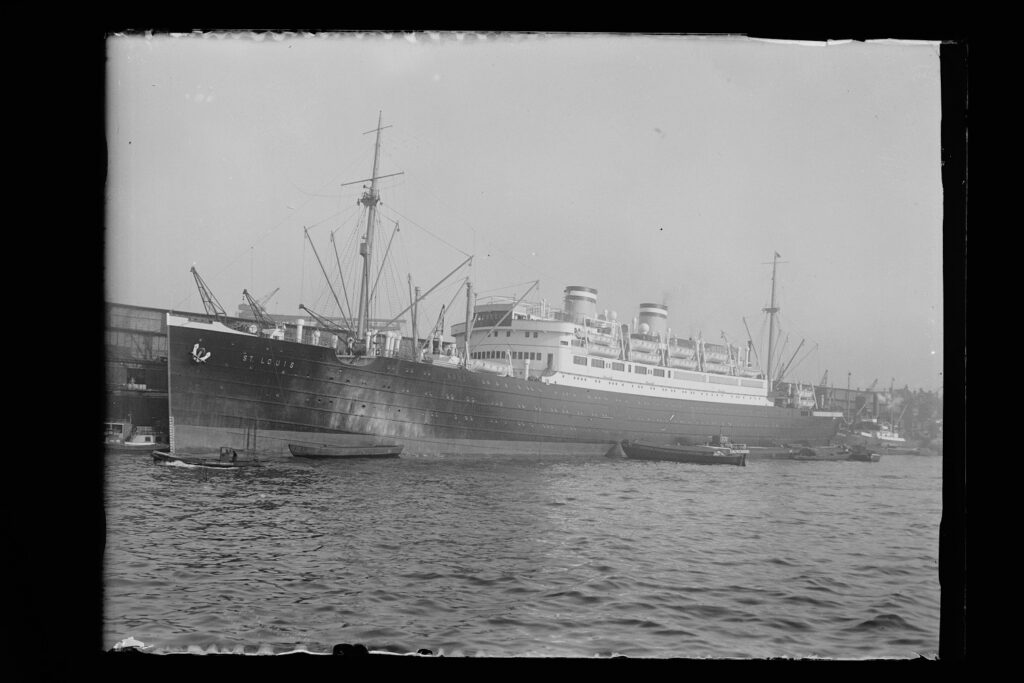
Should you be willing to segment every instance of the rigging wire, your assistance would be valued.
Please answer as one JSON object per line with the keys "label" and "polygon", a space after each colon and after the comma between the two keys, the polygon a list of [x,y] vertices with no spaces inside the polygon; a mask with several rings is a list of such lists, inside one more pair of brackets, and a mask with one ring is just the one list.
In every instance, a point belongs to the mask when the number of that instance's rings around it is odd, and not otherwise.
{"label": "rigging wire", "polygon": [[406,221],[419,228],[447,246],[457,251],[461,254],[468,257],[470,254],[450,243],[415,221],[407,217],[392,207],[388,206],[385,210],[392,212]]}
{"label": "rigging wire", "polygon": [[[267,239],[270,235],[296,216],[298,212],[307,206],[316,196],[309,196],[307,199],[294,208],[279,221],[261,233],[237,256],[226,263],[218,270],[214,273],[213,278],[219,277],[243,258],[258,244]],[[186,301],[191,299],[191,294],[174,306],[178,308]],[[326,187],[337,180],[335,178],[324,184],[321,188]]]}

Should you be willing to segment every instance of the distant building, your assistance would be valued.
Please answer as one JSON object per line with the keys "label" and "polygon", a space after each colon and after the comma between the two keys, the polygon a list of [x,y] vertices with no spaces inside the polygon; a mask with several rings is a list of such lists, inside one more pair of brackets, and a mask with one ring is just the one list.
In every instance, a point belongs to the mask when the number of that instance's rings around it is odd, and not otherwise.
{"label": "distant building", "polygon": [[130,422],[134,425],[151,426],[157,433],[166,433],[168,417],[167,382],[167,343],[166,310],[108,303],[106,307],[105,348],[106,420],[112,422]]}

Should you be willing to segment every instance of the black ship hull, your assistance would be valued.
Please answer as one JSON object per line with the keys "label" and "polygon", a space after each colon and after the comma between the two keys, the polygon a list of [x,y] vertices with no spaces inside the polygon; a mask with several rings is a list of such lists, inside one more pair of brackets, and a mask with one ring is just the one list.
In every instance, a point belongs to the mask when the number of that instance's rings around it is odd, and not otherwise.
{"label": "black ship hull", "polygon": [[834,419],[810,416],[796,409],[650,397],[556,385],[467,371],[456,366],[380,357],[347,360],[336,358],[333,349],[196,327],[169,326],[169,400],[172,448],[176,453],[211,452],[225,446],[259,454],[289,456],[288,444],[345,446],[371,435],[403,445],[403,456],[473,454],[602,455],[616,442],[654,437],[700,445],[717,433],[756,447],[787,443],[826,445],[839,428]]}

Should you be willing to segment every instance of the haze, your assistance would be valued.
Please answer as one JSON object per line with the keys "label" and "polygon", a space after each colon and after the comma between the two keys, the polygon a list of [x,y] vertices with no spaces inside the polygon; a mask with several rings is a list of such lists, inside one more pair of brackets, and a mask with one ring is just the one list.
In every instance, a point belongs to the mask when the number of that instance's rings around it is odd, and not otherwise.
{"label": "haze", "polygon": [[259,298],[277,289],[268,310],[297,316],[300,303],[332,316],[338,311],[304,231],[305,227],[329,273],[340,262],[352,297],[357,263],[351,255],[335,257],[328,236],[334,230],[339,253],[358,248],[360,184],[341,186],[371,176],[375,126],[383,113],[381,174],[404,173],[379,182],[382,201],[377,249],[386,247],[396,221],[394,282],[381,285],[382,299],[398,311],[408,303],[408,276],[425,291],[472,253],[474,264],[441,286],[422,308],[420,332],[451,302],[445,330],[464,319],[465,301],[455,290],[467,274],[479,296],[520,295],[538,278],[530,297],[559,306],[567,284],[597,288],[600,307],[630,321],[644,302],[666,303],[673,333],[745,343],[744,317],[756,342],[762,343],[773,253],[780,253],[777,296],[788,353],[806,340],[790,379],[816,383],[827,369],[835,386],[890,385],[936,390],[942,383],[942,195],[940,160],[941,111],[938,44],[886,42],[815,44],[682,36],[480,36],[469,34],[263,36],[240,33],[215,36],[111,36],[108,40],[106,282],[107,301],[202,312],[190,266],[197,269],[229,313],[241,302],[243,287]]}

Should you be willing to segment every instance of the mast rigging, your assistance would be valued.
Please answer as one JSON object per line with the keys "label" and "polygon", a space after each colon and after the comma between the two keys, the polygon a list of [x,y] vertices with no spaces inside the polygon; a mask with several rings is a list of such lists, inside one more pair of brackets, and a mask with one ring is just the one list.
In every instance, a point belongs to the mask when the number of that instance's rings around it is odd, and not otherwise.
{"label": "mast rigging", "polygon": [[338,307],[340,315],[344,320],[346,325],[350,325],[335,291],[331,285],[330,280],[320,258],[310,237],[309,234],[308,228],[304,228],[305,236],[309,242],[326,281],[329,289]]}

